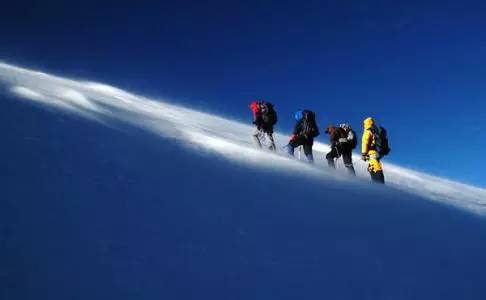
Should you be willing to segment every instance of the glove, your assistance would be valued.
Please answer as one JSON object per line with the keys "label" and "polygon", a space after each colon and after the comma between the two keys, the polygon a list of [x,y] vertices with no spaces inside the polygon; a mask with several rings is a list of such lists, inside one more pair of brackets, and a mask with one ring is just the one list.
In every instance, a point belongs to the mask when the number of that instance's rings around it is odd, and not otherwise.
{"label": "glove", "polygon": [[369,158],[369,156],[367,154],[363,153],[361,157],[361,158],[363,161],[367,161]]}
{"label": "glove", "polygon": [[291,137],[290,135],[289,142],[291,142],[296,139],[297,136],[296,135],[292,135]]}

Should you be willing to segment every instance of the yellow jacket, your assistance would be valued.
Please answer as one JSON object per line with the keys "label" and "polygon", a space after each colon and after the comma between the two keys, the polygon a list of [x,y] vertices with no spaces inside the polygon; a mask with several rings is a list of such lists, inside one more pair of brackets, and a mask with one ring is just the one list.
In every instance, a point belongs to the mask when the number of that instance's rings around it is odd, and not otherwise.
{"label": "yellow jacket", "polygon": [[362,154],[367,155],[369,158],[368,172],[377,172],[382,171],[382,166],[381,162],[377,158],[378,154],[375,148],[375,138],[373,133],[369,129],[373,128],[375,121],[370,117],[364,120],[364,130],[362,138]]}
{"label": "yellow jacket", "polygon": [[375,140],[374,136],[370,130],[374,125],[375,124],[374,120],[370,117],[364,120],[364,129],[362,139],[362,148],[361,153],[364,154],[371,156],[376,156],[377,154],[376,150],[374,150]]}

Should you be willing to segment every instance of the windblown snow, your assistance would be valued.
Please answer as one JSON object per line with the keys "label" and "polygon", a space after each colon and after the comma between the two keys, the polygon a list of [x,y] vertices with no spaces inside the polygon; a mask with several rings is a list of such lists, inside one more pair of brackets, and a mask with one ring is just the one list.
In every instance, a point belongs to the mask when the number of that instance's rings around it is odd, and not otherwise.
{"label": "windblown snow", "polygon": [[[344,172],[333,172],[324,167],[324,154],[329,150],[326,145],[317,142],[314,146],[316,165],[312,166],[289,158],[284,155],[276,155],[272,153],[255,149],[250,139],[251,126],[210,114],[170,104],[160,99],[151,99],[133,94],[108,85],[86,81],[68,79],[3,63],[0,63],[0,80],[5,86],[6,90],[21,99],[25,99],[37,104],[77,115],[107,125],[114,121],[120,121],[149,131],[162,137],[178,140],[182,146],[193,148],[201,153],[201,149],[220,154],[230,161],[238,163],[280,172],[299,172],[307,176],[317,176],[325,180],[355,181],[359,185],[368,185],[369,176],[366,171],[366,164],[358,160],[354,161],[359,179],[347,177]],[[390,164],[385,162],[384,166],[387,184],[393,188],[411,192],[431,200],[443,203],[481,215],[486,215],[486,189],[479,188]],[[275,134],[277,145],[285,145],[287,138],[283,134]]]}

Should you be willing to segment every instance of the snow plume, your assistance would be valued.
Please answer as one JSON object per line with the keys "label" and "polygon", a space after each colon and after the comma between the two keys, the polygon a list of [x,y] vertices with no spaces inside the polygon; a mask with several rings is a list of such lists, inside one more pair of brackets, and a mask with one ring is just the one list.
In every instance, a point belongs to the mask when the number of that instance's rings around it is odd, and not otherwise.
{"label": "snow plume", "polygon": [[[117,88],[103,84],[85,81],[72,80],[6,64],[0,62],[0,80],[10,92],[20,98],[29,100],[34,103],[53,108],[106,124],[113,120],[119,121],[148,130],[162,137],[180,140],[181,144],[195,149],[218,153],[229,160],[239,163],[281,172],[290,171],[327,180],[353,181],[341,172],[332,172],[325,168],[323,157],[328,148],[325,144],[315,143],[316,167],[287,158],[282,152],[277,155],[255,149],[251,142],[250,133],[253,127],[213,115],[170,104],[166,102],[132,94]],[[395,188],[411,192],[432,200],[444,203],[482,215],[486,215],[486,190],[385,163],[385,172],[387,184]],[[360,186],[371,186],[364,182],[369,180],[366,170],[366,164],[360,161],[355,161],[358,177],[356,184]],[[287,137],[281,134],[275,134],[277,145],[284,145]]]}

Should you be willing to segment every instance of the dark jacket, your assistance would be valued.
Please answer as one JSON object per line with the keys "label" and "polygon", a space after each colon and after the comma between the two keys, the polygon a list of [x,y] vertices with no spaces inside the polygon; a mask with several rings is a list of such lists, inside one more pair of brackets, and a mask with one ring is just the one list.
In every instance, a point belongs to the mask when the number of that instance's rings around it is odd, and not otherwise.
{"label": "dark jacket", "polygon": [[253,124],[254,124],[259,128],[261,128],[264,124],[263,115],[261,111],[259,110],[253,112]]}
{"label": "dark jacket", "polygon": [[[255,124],[257,128],[262,130],[270,134],[273,134],[273,127],[276,120],[276,114],[273,109],[269,112],[268,104],[256,102],[253,102],[250,106],[253,113],[253,124]],[[273,123],[267,121],[272,121],[273,119]]]}
{"label": "dark jacket", "polygon": [[340,153],[352,151],[352,149],[351,145],[347,142],[340,142],[340,139],[346,139],[347,141],[347,135],[346,131],[342,128],[340,127],[336,127],[330,126],[326,129],[326,133],[330,134],[329,135],[329,140],[331,149],[336,148],[339,152]]}
{"label": "dark jacket", "polygon": [[340,139],[348,137],[344,129],[339,127],[334,127],[332,128],[333,129],[329,128],[327,130],[329,133],[329,139],[331,146],[331,147],[335,147],[339,142]]}
{"label": "dark jacket", "polygon": [[301,121],[296,122],[295,126],[294,124],[293,135],[300,135],[303,130],[303,119],[299,120]]}

